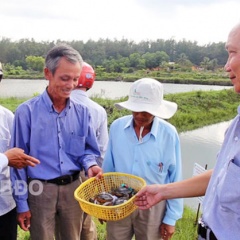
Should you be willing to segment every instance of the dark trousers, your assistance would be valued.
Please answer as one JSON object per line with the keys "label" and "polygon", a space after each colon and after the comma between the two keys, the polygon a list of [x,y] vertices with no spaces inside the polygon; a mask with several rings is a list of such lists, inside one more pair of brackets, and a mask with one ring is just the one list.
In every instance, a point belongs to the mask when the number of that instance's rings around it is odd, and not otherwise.
{"label": "dark trousers", "polygon": [[16,208],[14,208],[14,209],[7,213],[1,216],[0,217],[0,239],[3,240],[16,240],[17,238],[17,221],[16,216],[17,218]]}

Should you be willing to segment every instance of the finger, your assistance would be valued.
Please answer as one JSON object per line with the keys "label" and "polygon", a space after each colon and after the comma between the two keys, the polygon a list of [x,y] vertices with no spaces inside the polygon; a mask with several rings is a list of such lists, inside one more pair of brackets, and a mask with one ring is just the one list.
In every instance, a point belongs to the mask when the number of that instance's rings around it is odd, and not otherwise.
{"label": "finger", "polygon": [[36,167],[35,166],[37,165],[29,160],[26,160],[26,166]]}
{"label": "finger", "polygon": [[102,177],[102,172],[100,171],[96,176],[95,175],[96,179],[101,179]]}
{"label": "finger", "polygon": [[29,161],[35,164],[39,164],[41,162],[39,160],[31,156],[24,154],[24,158]]}
{"label": "finger", "polygon": [[27,226],[26,228],[25,221],[24,220],[20,220],[19,223],[19,224],[22,230],[23,228],[24,231],[28,231],[29,230]]}
{"label": "finger", "polygon": [[145,194],[145,189],[144,188],[139,191],[138,192],[136,195],[138,197],[143,197]]}
{"label": "finger", "polygon": [[27,217],[24,222],[26,229],[29,230],[30,226],[30,219],[31,218]]}

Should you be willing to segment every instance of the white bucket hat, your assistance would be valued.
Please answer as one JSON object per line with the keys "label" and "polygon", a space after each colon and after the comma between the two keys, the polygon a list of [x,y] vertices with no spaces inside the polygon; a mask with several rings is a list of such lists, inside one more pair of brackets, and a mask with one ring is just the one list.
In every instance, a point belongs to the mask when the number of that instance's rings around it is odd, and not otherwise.
{"label": "white bucket hat", "polygon": [[173,102],[167,101],[163,99],[163,85],[156,80],[149,78],[143,78],[134,82],[130,88],[129,97],[127,101],[114,104],[119,109],[125,108],[134,112],[147,112],[151,114],[160,118],[167,119],[171,118],[177,110],[177,104]]}

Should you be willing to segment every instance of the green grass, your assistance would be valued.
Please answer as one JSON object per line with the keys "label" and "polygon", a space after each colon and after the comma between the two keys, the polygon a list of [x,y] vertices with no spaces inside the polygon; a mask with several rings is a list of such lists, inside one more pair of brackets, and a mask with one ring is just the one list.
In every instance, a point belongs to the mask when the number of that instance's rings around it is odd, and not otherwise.
{"label": "green grass", "polygon": [[[186,93],[169,94],[164,97],[167,100],[176,102],[178,105],[178,111],[172,118],[168,120],[171,123],[177,128],[178,132],[182,132],[196,129],[205,126],[212,124],[230,120],[237,114],[237,107],[240,102],[240,95],[235,93],[232,89],[224,89],[226,90],[214,91],[194,91]],[[107,112],[108,118],[108,127],[116,119],[127,114],[131,114],[131,112],[127,110],[118,110],[115,106],[114,108],[114,103],[127,100],[127,98],[122,98],[113,100],[109,99],[103,99],[96,97],[91,98],[97,102],[105,108]],[[0,98],[0,104],[4,106],[14,112],[18,105],[28,99],[25,98],[23,99],[16,98]]]}
{"label": "green grass", "polygon": [[[171,101],[178,103],[178,111],[172,118],[168,120],[171,123],[177,128],[178,132],[182,132],[196,129],[208,125],[230,120],[237,114],[237,108],[240,102],[240,95],[235,93],[233,89],[225,89],[227,90],[213,91],[194,91],[186,93],[169,94],[164,96],[165,99]],[[127,114],[131,114],[131,112],[127,110],[119,110],[114,107],[114,103],[127,100],[127,98],[122,98],[117,100],[113,100],[97,98],[92,98],[97,102],[105,108],[107,112],[108,116],[108,126],[116,119]]]}
{"label": "green grass", "polygon": [[176,227],[175,232],[172,238],[172,240],[193,240],[197,239],[197,227],[196,223],[197,211],[185,206],[183,215],[182,219],[178,220],[176,224]]}

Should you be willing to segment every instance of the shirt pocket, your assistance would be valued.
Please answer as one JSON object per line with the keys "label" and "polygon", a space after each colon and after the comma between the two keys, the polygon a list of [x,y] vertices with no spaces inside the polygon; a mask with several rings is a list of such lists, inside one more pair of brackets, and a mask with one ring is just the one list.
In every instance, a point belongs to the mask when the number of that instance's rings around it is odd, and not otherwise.
{"label": "shirt pocket", "polygon": [[237,214],[239,214],[240,204],[240,187],[239,189],[240,183],[240,167],[236,165],[233,161],[230,161],[229,164],[226,174],[225,179],[223,179],[223,181],[221,189],[219,192],[219,199],[221,207],[227,211],[231,211]]}
{"label": "shirt pocket", "polygon": [[[167,172],[168,174],[169,164],[165,162],[162,162],[157,159],[158,160],[147,160],[146,162],[146,166],[143,167],[148,169],[147,172],[149,174],[151,174],[151,178],[155,178],[155,183],[164,183],[166,178]],[[145,176],[148,177],[150,176]]]}
{"label": "shirt pocket", "polygon": [[66,147],[67,145],[66,152],[69,154],[76,157],[80,157],[85,154],[85,146],[86,142],[85,141],[85,137],[74,135],[70,135],[68,139],[67,140]]}

